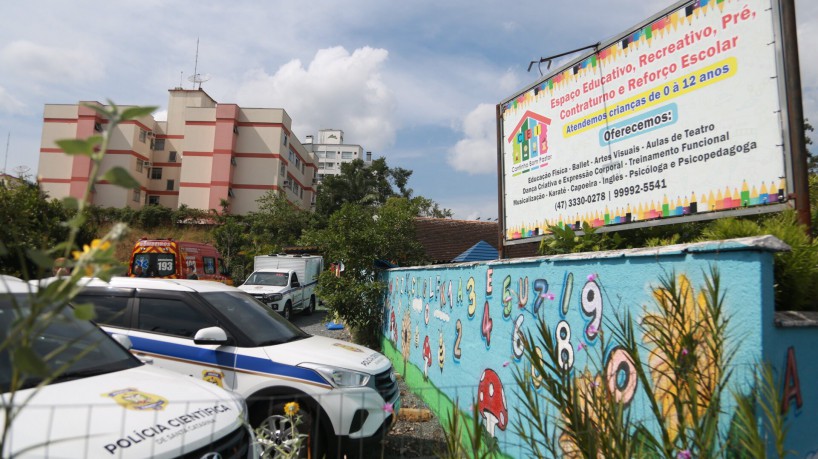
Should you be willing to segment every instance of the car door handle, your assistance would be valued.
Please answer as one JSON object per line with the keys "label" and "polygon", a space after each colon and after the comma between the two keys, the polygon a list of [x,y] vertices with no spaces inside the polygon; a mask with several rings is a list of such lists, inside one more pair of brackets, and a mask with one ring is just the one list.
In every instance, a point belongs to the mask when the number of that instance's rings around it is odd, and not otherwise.
{"label": "car door handle", "polygon": [[146,364],[151,365],[154,363],[154,359],[150,357],[149,357],[145,354],[140,353],[136,353],[135,356],[141,361]]}

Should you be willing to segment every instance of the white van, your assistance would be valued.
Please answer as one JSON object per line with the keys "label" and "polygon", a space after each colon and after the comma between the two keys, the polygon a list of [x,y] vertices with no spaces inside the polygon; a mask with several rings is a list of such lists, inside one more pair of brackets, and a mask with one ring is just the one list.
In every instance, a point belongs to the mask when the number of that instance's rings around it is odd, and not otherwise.
{"label": "white van", "polygon": [[[119,337],[120,344],[90,322],[75,319],[70,308],[66,308],[52,323],[37,331],[31,350],[45,360],[49,371],[58,376],[44,386],[42,378],[29,375],[11,392],[14,377],[11,357],[19,351],[12,333],[15,321],[29,313],[30,298],[35,287],[17,279],[3,277],[0,281],[0,337],[13,339],[0,350],[0,402],[17,413],[8,429],[8,435],[2,445],[0,456],[22,458],[109,457],[113,458],[232,457],[258,458],[255,438],[246,421],[246,405],[240,397],[209,384],[144,364],[128,352],[120,343],[129,344],[127,338]],[[5,416],[0,416],[0,429],[5,427]]]}
{"label": "white van", "polygon": [[95,304],[99,322],[107,332],[127,335],[133,343],[132,353],[144,361],[206,381],[236,392],[247,399],[251,425],[259,426],[271,415],[281,414],[285,403],[299,402],[302,422],[298,432],[309,435],[307,443],[314,457],[319,457],[324,447],[343,449],[351,443],[358,448],[379,440],[387,433],[399,410],[399,390],[390,360],[380,353],[356,344],[307,334],[243,291],[217,282],[174,279],[150,279],[117,277],[108,283],[92,282],[77,297],[78,302]]}

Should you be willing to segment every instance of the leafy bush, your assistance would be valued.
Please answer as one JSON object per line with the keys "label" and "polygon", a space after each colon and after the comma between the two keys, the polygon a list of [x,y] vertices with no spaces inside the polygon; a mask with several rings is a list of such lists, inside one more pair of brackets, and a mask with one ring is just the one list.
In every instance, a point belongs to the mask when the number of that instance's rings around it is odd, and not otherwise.
{"label": "leafy bush", "polygon": [[337,278],[333,271],[323,272],[319,279],[317,294],[328,307],[331,313],[347,323],[352,329],[360,343],[379,349],[379,339],[382,322],[381,296],[385,286],[377,278],[376,260],[385,260],[394,264],[417,264],[423,260],[422,248],[415,238],[414,219],[418,208],[407,198],[390,198],[382,207],[376,207],[347,203],[329,217],[329,225],[325,229],[308,231],[302,239],[302,244],[318,247],[324,256],[325,264],[329,266],[343,264],[344,269]]}
{"label": "leafy bush", "polygon": [[768,216],[758,222],[745,219],[724,219],[716,220],[709,225],[702,234],[701,240],[712,240],[761,235],[772,235],[786,243],[793,249],[788,252],[776,253],[774,262],[775,272],[776,310],[818,310],[818,257],[818,243],[812,240],[805,227],[798,222],[796,212],[789,210]]}

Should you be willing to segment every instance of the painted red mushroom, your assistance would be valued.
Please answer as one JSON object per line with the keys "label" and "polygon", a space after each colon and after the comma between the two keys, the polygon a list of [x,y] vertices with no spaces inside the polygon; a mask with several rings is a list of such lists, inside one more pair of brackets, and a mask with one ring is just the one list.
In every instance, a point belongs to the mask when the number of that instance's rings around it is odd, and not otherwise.
{"label": "painted red mushroom", "polygon": [[432,363],[432,354],[430,345],[430,341],[428,335],[424,338],[423,349],[424,371],[424,376],[428,378],[428,370]]}
{"label": "painted red mushroom", "polygon": [[497,373],[491,369],[485,369],[481,376],[478,388],[478,412],[482,415],[487,432],[494,438],[495,427],[505,431],[508,421],[508,411],[503,386]]}

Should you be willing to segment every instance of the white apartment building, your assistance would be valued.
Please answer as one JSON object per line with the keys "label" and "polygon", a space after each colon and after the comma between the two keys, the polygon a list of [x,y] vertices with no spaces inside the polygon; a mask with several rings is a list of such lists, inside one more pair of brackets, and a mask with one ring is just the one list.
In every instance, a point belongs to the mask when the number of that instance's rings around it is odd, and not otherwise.
{"label": "white apartment building", "polygon": [[364,149],[359,145],[344,143],[344,134],[342,130],[334,129],[324,129],[319,131],[318,142],[314,141],[313,136],[307,135],[304,144],[305,149],[314,153],[317,158],[317,175],[316,180],[320,183],[323,178],[330,175],[337,175],[341,173],[341,164],[352,161],[356,159],[361,159],[368,165],[372,162],[371,152],[367,152],[364,156]]}

